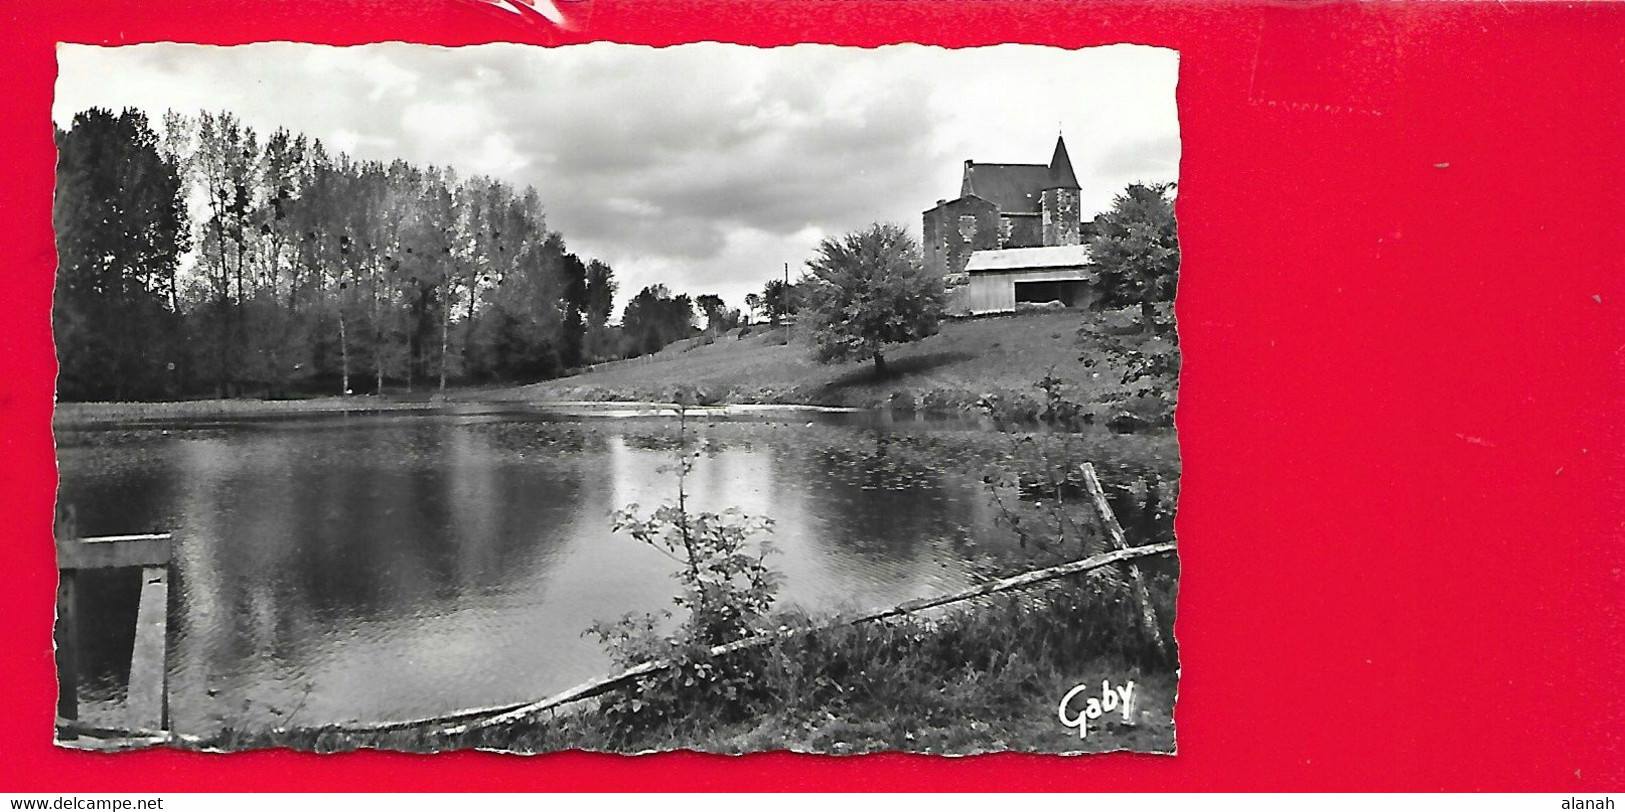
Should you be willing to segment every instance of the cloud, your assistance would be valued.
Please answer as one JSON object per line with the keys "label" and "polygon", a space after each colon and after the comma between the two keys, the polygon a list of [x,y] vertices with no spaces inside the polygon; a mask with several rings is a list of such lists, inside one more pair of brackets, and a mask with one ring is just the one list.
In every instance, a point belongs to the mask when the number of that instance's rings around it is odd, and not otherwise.
{"label": "cloud", "polygon": [[62,46],[55,118],[62,125],[88,106],[140,107],[157,119],[164,110],[230,109],[259,131],[287,126],[361,158],[434,164],[538,189],[549,220],[575,252],[610,261],[622,279],[622,299],[657,281],[677,291],[718,293],[733,304],[789,263],[796,274],[820,238],[881,220],[900,222],[918,234],[921,210],[957,193],[963,159],[1045,163],[1062,129],[1084,186],[1084,205],[1102,209],[1128,180],[1174,180],[1180,151],[1174,97],[1178,58],[1170,51],[1127,45],[1076,51],[1024,46],[953,50],[916,46],[862,49],[807,45],[770,49],[704,43],[666,48],[605,44],[546,48],[506,44],[449,48],[394,43],[348,47],[272,43],[229,47],[158,44],[118,47]]}
{"label": "cloud", "polygon": [[1148,178],[1167,179],[1177,173],[1177,162],[1179,154],[1179,143],[1176,135],[1161,135],[1118,144],[1102,153],[1096,160],[1095,173],[1103,177],[1137,179],[1143,176]]}

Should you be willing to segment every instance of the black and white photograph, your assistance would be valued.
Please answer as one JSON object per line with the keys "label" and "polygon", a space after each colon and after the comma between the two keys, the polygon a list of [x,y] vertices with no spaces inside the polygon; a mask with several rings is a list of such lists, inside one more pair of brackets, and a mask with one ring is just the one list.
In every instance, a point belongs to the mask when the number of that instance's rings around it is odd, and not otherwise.
{"label": "black and white photograph", "polygon": [[1176,752],[1180,349],[1174,306],[1179,272],[1177,52],[1157,47],[671,46],[181,45],[57,45],[54,336],[57,354],[57,746],[88,750],[447,750],[866,754]]}

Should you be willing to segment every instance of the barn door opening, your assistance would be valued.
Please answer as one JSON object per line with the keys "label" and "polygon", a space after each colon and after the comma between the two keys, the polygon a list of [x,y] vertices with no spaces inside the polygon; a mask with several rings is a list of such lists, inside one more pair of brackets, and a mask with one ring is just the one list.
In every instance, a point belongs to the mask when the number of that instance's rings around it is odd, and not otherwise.
{"label": "barn door opening", "polygon": [[1069,281],[1014,282],[1015,300],[1017,304],[1043,305],[1057,303],[1068,308],[1080,306],[1085,300],[1085,285],[1081,282]]}

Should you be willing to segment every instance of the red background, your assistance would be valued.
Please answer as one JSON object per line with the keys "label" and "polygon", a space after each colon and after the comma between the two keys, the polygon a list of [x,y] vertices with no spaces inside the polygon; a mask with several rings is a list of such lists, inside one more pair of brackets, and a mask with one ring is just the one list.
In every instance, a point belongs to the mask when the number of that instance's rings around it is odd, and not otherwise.
{"label": "red background", "polygon": [[[0,344],[1,497],[9,575],[0,595],[4,737],[0,790],[499,789],[870,789],[1619,790],[1625,787],[1625,469],[1620,418],[1625,378],[1625,150],[1625,7],[1526,4],[1196,5],[1186,3],[597,1],[568,7],[584,28],[567,34],[466,2],[171,0],[30,4],[12,2],[1,52],[9,110],[0,120],[0,263],[6,322]],[[394,39],[452,44],[498,40],[883,44],[913,40],[961,47],[1007,41],[1074,47],[1125,41],[1179,48],[1183,159],[1178,213],[1185,256],[1177,310],[1185,357],[1179,425],[1185,472],[1178,522],[1184,573],[1177,631],[1183,651],[1177,757],[710,757],[686,754],[631,759],[574,753],[525,759],[495,755],[81,754],[51,748],[53,561],[49,534],[55,481],[49,421],[54,365],[50,334],[53,42],[251,42],[274,38],[346,44]]]}

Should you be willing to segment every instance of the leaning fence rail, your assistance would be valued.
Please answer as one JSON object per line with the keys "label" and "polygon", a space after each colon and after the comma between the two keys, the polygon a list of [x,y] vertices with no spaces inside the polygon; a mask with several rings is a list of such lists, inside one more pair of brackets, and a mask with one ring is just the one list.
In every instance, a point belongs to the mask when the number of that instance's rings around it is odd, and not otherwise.
{"label": "leaning fence rail", "polygon": [[[1159,543],[1120,549],[1072,562],[1029,572],[940,596],[913,600],[887,608],[839,618],[829,623],[748,637],[710,649],[710,656],[720,656],[765,645],[777,640],[917,612],[998,593],[1030,587],[1037,584],[1098,568],[1175,551],[1174,543]],[[617,674],[592,680],[536,702],[480,713],[458,714],[459,718],[480,717],[444,728],[442,733],[453,735],[518,721],[566,704],[594,697],[634,683],[640,679],[674,667],[677,663],[668,659],[659,659],[642,664]],[[375,729],[405,727],[413,723],[400,723]]]}

